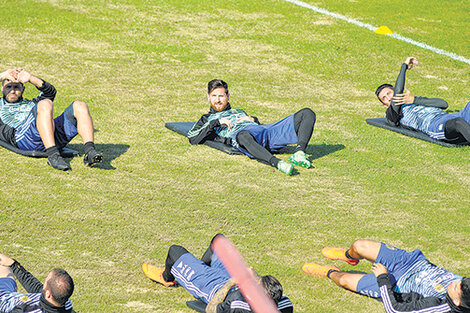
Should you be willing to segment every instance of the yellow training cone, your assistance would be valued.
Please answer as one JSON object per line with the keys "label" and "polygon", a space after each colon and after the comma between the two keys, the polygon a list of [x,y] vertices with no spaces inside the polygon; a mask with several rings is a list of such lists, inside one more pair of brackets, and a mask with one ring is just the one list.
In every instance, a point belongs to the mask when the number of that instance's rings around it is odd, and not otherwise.
{"label": "yellow training cone", "polygon": [[388,34],[392,34],[393,32],[386,26],[381,26],[377,28],[374,32],[378,34],[384,35]]}

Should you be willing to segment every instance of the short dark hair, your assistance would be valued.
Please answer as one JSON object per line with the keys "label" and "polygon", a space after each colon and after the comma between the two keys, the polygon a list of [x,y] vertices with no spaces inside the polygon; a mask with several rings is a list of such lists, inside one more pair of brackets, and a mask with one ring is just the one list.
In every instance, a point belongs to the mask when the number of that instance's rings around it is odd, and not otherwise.
{"label": "short dark hair", "polygon": [[24,90],[24,84],[19,82],[15,82],[8,79],[4,79],[2,82],[2,86],[6,85],[8,83],[17,83],[22,85]]}
{"label": "short dark hair", "polygon": [[379,97],[379,93],[385,88],[391,88],[392,90],[394,89],[393,85],[387,83],[380,85],[376,90],[375,95],[376,93],[377,98],[382,102],[382,101]]}
{"label": "short dark hair", "polygon": [[213,90],[217,88],[222,87],[225,89],[226,94],[228,94],[228,84],[224,81],[220,79],[212,79],[208,84],[208,94],[210,94]]}
{"label": "short dark hair", "polygon": [[461,304],[460,306],[470,309],[470,279],[469,277],[465,277],[462,280],[461,285],[462,295],[461,293],[461,298],[460,300]]}
{"label": "short dark hair", "polygon": [[51,279],[48,282],[48,286],[50,289],[51,294],[54,300],[62,307],[71,296],[74,290],[74,284],[73,280],[69,274],[65,270],[57,268],[52,271],[53,275]]}
{"label": "short dark hair", "polygon": [[282,286],[278,280],[274,277],[270,275],[266,275],[261,278],[262,284],[266,291],[276,304],[281,300],[283,294],[283,290]]}

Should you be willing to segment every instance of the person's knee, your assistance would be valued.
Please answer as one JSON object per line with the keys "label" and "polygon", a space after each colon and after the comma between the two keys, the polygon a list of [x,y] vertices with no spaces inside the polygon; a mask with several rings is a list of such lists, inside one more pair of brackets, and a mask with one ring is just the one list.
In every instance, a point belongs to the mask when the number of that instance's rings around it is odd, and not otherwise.
{"label": "person's knee", "polygon": [[316,119],[316,115],[314,111],[309,108],[305,108],[299,111],[305,116],[303,117],[311,119],[315,120]]}
{"label": "person's knee", "polygon": [[241,130],[237,135],[237,140],[240,145],[245,146],[246,143],[249,142],[250,139],[252,139],[252,136],[249,131],[245,130]]}
{"label": "person's knee", "polygon": [[217,237],[220,236],[225,236],[221,233],[219,233],[215,235],[211,240],[211,246],[212,244]]}
{"label": "person's knee", "polygon": [[356,240],[351,246],[354,251],[355,252],[360,255],[364,255],[372,248],[371,245],[371,241],[367,240],[362,240]]}
{"label": "person's knee", "polygon": [[41,114],[48,114],[52,115],[53,109],[53,103],[51,100],[47,99],[42,99],[44,100],[39,101],[37,105],[37,111],[38,115]]}
{"label": "person's knee", "polygon": [[457,129],[460,129],[461,127],[465,127],[469,125],[464,119],[459,117],[460,118],[456,118],[452,120],[455,124],[454,124]]}
{"label": "person's knee", "polygon": [[9,277],[14,279],[14,276],[10,268],[11,267],[4,266],[0,266],[0,278],[2,278]]}
{"label": "person's knee", "polygon": [[178,251],[181,251],[181,249],[185,249],[181,246],[179,245],[171,245],[169,249],[170,254],[171,253],[174,253]]}
{"label": "person's knee", "polygon": [[470,129],[470,125],[465,119],[458,117],[459,118],[454,118],[447,121],[444,128],[445,137],[449,139],[453,139],[461,134],[467,130]]}
{"label": "person's knee", "polygon": [[189,252],[183,247],[179,245],[171,245],[169,249],[168,254],[172,260],[174,262],[182,256],[184,254]]}
{"label": "person's knee", "polygon": [[85,102],[77,100],[73,102],[73,110],[75,114],[90,114],[88,113],[89,111],[88,106]]}

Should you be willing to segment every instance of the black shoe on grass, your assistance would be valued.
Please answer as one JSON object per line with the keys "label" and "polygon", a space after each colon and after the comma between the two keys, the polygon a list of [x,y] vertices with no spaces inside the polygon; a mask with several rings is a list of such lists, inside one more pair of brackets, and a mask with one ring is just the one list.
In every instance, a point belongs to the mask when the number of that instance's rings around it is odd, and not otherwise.
{"label": "black shoe on grass", "polygon": [[65,161],[59,153],[54,153],[48,157],[47,164],[51,166],[56,169],[64,171],[72,170],[71,169],[70,165],[66,162]]}
{"label": "black shoe on grass", "polygon": [[94,165],[95,164],[102,162],[103,158],[103,155],[95,150],[92,150],[85,154],[84,159],[84,161],[83,159],[85,165],[90,167]]}

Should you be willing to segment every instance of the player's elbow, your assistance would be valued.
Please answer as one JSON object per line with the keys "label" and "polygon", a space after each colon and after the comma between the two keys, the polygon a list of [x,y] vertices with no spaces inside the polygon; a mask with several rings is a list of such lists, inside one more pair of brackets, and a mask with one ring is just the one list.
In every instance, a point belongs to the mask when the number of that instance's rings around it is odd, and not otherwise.
{"label": "player's elbow", "polygon": [[188,138],[191,145],[196,145],[200,143],[202,141],[195,137],[191,137],[189,138]]}
{"label": "player's elbow", "polygon": [[448,108],[448,104],[445,100],[441,99],[441,108],[443,109],[447,109]]}

